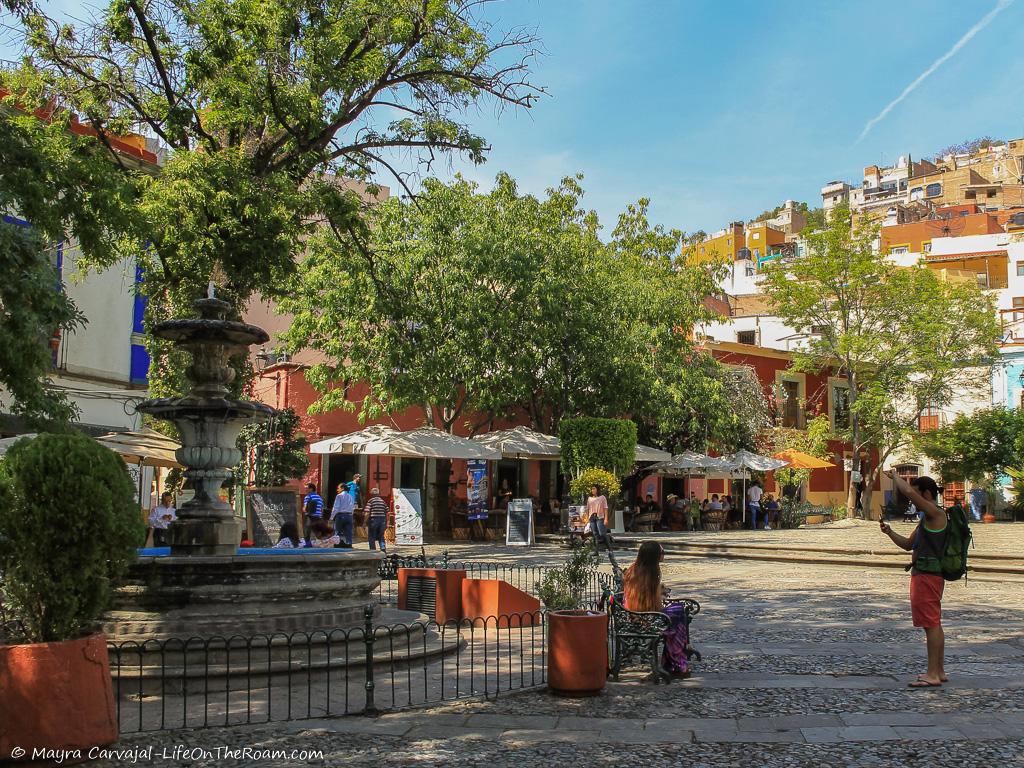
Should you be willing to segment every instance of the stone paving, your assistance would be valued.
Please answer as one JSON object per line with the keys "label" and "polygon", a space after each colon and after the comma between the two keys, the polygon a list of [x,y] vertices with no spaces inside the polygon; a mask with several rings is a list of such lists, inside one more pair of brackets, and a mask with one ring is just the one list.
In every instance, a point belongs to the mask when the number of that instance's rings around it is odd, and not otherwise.
{"label": "stone paving", "polygon": [[[663,568],[674,595],[698,597],[703,607],[692,628],[693,641],[705,657],[688,680],[655,686],[633,671],[592,699],[564,699],[539,690],[382,715],[374,719],[357,717],[130,735],[119,746],[180,745],[322,750],[324,755],[303,764],[361,766],[523,766],[574,762],[596,766],[904,766],[1024,766],[1024,592],[1017,581],[986,580],[948,585],[944,606],[950,683],[940,689],[912,690],[905,686],[925,665],[921,633],[910,626],[906,575],[897,570],[670,557]],[[554,564],[565,555],[557,546],[516,550],[493,544],[449,546],[454,557]],[[1024,552],[1024,526],[980,526],[979,546]],[[873,535],[866,528],[810,531],[816,543],[831,546]],[[288,757],[190,759],[189,765],[294,765]],[[798,531],[775,534],[789,542],[809,541]],[[113,760],[98,765],[129,764]]]}

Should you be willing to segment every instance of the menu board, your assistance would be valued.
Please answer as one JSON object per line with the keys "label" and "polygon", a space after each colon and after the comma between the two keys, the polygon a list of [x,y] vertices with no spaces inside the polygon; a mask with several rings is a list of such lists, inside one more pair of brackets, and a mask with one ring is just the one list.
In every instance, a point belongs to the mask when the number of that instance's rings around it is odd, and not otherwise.
{"label": "menu board", "polygon": [[282,524],[286,521],[295,521],[298,507],[298,495],[294,491],[282,489],[245,489],[247,513],[252,522],[252,532],[253,542],[256,547],[271,547],[277,542]]}
{"label": "menu board", "polygon": [[533,520],[533,504],[531,499],[514,499],[509,502],[507,513],[506,545],[514,546],[528,546],[532,544],[534,531]]}
{"label": "menu board", "polygon": [[394,503],[396,545],[404,544],[419,545],[423,544],[423,526],[421,500],[421,493],[419,489],[394,489],[393,493]]}

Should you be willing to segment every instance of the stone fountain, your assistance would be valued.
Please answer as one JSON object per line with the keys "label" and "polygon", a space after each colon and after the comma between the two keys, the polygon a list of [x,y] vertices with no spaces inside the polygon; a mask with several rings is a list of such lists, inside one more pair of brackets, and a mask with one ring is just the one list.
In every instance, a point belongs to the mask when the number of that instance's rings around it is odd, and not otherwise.
{"label": "stone fountain", "polygon": [[268,342],[269,334],[254,325],[224,319],[231,304],[214,297],[212,284],[207,297],[193,302],[200,318],[170,320],[155,325],[153,335],[172,342],[189,353],[193,361],[186,373],[192,391],[183,397],[150,399],[139,404],[138,411],[175,423],[180,433],[182,447],[176,451],[176,458],[186,468],[184,474],[195,495],[178,510],[178,521],[168,529],[172,555],[233,555],[239,545],[241,529],[230,506],[219,498],[220,489],[242,457],[235,443],[243,426],[248,422],[268,420],[275,411],[265,404],[228,398],[229,387],[237,376],[229,361],[246,351],[250,345]]}
{"label": "stone fountain", "polygon": [[381,613],[374,594],[379,584],[378,567],[382,554],[367,550],[239,550],[241,527],[229,505],[219,499],[220,488],[241,458],[235,442],[243,425],[271,417],[273,409],[261,403],[228,398],[228,390],[236,375],[229,363],[232,357],[245,353],[250,345],[268,341],[268,333],[253,325],[224,319],[231,305],[215,297],[212,285],[206,297],[194,302],[199,318],[169,320],[154,327],[154,336],[170,341],[190,354],[193,361],[187,372],[191,391],[183,397],[150,399],[138,405],[141,412],[173,422],[180,431],[182,446],[175,454],[195,495],[178,509],[178,521],[170,526],[171,555],[143,555],[130,570],[127,584],[119,589],[103,630],[117,640],[248,635],[281,632],[330,630],[361,624],[368,604]]}

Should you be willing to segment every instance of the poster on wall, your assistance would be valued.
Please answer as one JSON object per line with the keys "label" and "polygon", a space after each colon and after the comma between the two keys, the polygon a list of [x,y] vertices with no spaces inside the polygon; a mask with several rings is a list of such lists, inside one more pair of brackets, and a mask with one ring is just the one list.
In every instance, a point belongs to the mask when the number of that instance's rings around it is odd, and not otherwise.
{"label": "poster on wall", "polygon": [[421,497],[421,491],[417,489],[398,489],[393,490],[396,544],[401,545],[407,544],[418,545],[423,544],[423,527]]}
{"label": "poster on wall", "polygon": [[487,501],[489,497],[488,491],[487,464],[486,460],[469,460],[467,464],[467,505],[469,521],[486,520],[488,516]]}

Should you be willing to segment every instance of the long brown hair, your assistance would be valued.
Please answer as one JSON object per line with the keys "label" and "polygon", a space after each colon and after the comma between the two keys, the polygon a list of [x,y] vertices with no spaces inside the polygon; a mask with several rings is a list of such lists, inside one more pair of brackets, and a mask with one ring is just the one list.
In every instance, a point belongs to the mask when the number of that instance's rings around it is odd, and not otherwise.
{"label": "long brown hair", "polygon": [[640,546],[636,560],[624,573],[624,594],[626,607],[632,611],[661,611],[662,603],[660,562],[663,556],[662,546],[656,541],[647,541]]}

